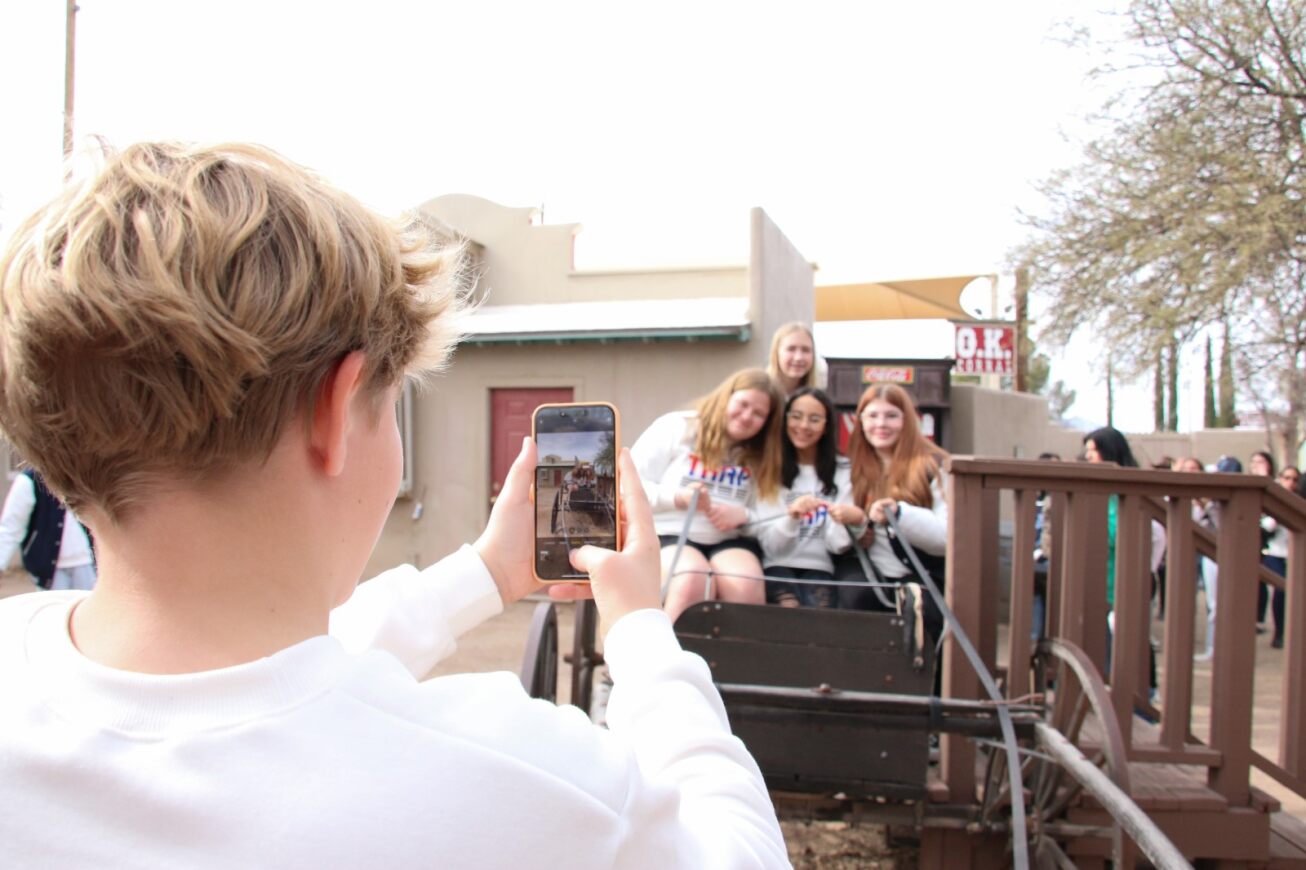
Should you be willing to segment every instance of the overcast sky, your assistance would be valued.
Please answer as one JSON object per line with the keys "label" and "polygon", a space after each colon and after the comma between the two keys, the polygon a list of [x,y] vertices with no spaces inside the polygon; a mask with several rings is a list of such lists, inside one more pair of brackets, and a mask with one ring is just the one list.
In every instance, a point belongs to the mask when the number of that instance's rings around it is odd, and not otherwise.
{"label": "overcast sky", "polygon": [[[1086,75],[1098,58],[1056,39],[1067,18],[1101,25],[1107,0],[1001,0],[995,3],[811,3],[411,2],[376,0],[368,3],[141,0],[81,0],[77,23],[76,132],[121,144],[148,138],[259,141],[305,163],[382,211],[394,213],[446,192],[472,193],[513,206],[542,206],[546,223],[581,222],[576,265],[590,267],[744,262],[750,206],[763,206],[804,255],[820,264],[819,284],[1001,271],[1007,251],[1024,237],[1015,210],[1039,207],[1032,183],[1076,159],[1085,116],[1107,93]],[[0,69],[7,122],[0,143],[0,234],[55,190],[59,179],[63,74],[63,3],[6,2],[0,10]],[[1091,347],[1053,366],[1085,396],[1072,413],[1102,417]],[[1150,406],[1144,390],[1124,425],[1149,428]]]}

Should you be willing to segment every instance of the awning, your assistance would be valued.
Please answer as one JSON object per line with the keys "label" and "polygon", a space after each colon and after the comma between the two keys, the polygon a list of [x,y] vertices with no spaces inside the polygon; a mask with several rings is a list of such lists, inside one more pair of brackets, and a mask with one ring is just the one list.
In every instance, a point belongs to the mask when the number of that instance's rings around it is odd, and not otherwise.
{"label": "awning", "polygon": [[974,315],[961,307],[959,298],[963,289],[977,278],[994,278],[994,275],[967,275],[952,277],[820,286],[815,287],[815,320],[819,322],[900,319],[916,319],[939,318],[957,320],[974,320]]}
{"label": "awning", "polygon": [[749,301],[748,297],[717,297],[711,298],[603,301],[516,305],[483,305],[476,309],[467,321],[464,343],[472,345],[638,341],[694,341],[719,339],[746,341],[750,338]]}

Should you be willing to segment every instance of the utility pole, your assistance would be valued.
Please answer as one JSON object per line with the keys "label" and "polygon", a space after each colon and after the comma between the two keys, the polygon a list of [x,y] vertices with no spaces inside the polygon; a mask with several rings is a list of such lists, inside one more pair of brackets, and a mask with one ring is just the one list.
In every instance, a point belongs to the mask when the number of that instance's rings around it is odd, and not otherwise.
{"label": "utility pole", "polygon": [[1029,270],[1027,266],[1023,266],[1017,270],[1015,277],[1015,343],[1016,351],[1015,390],[1022,393],[1028,391],[1028,371],[1031,354],[1028,338],[1028,306]]}
{"label": "utility pole", "polygon": [[74,115],[75,49],[75,17],[78,10],[75,0],[66,0],[66,27],[65,72],[63,123],[63,153],[65,168],[65,181],[69,177],[71,169],[71,157],[73,149],[74,135],[73,119]]}

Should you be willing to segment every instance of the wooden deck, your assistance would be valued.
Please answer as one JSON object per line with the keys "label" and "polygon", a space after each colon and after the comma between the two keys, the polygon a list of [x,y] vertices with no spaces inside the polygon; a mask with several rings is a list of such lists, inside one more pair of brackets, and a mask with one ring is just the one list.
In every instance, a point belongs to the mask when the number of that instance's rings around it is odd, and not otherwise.
{"label": "wooden deck", "polygon": [[[1132,797],[1188,857],[1231,867],[1301,867],[1306,853],[1306,821],[1292,814],[1306,808],[1306,502],[1263,478],[1228,474],[1190,474],[1065,463],[1046,463],[952,457],[948,482],[951,515],[947,591],[950,605],[992,672],[1005,672],[1008,697],[1020,697],[1029,691],[1034,499],[1041,492],[1051,493],[1052,560],[1048,580],[1048,634],[1079,646],[1104,677],[1125,744]],[[951,831],[928,835],[921,866],[993,867],[992,848],[977,836]],[[1255,634],[1255,594],[1260,580],[1288,589],[1286,649],[1270,651],[1264,638]],[[958,738],[944,738],[938,797],[977,793],[976,751]],[[1195,664],[1192,655],[1204,646],[1205,608],[1198,610],[1197,565],[1204,556],[1219,565],[1215,656],[1209,663]],[[1169,579],[1165,622],[1151,620],[1150,536],[1154,521],[1166,528]],[[1289,530],[1290,550],[1286,580],[1266,572],[1259,563],[1259,520],[1269,514]],[[978,698],[978,679],[950,645],[943,659],[945,697]],[[1149,642],[1160,638],[1158,725],[1149,725],[1132,712],[1147,704]],[[1107,503],[1116,511],[1114,633],[1106,629]],[[998,576],[998,516],[1014,517],[1011,574]],[[1192,503],[1202,498],[1221,504],[1223,520],[1215,535],[1192,523]],[[1100,866],[1108,845],[1103,839],[1084,838],[1070,849],[1080,867]],[[1081,800],[1067,814],[1066,823],[1105,824],[1108,816],[1089,800]]]}

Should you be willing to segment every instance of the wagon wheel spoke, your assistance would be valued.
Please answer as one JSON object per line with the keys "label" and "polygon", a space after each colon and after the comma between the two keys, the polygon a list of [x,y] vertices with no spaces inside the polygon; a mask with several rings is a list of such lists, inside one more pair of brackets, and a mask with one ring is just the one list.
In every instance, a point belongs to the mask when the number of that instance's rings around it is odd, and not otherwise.
{"label": "wagon wheel spoke", "polygon": [[[1072,778],[1067,776],[1060,765],[1048,762],[1044,765],[1048,773],[1035,796],[1035,805],[1041,808],[1040,817],[1046,819],[1055,817],[1078,792],[1078,783]],[[1077,741],[1090,705],[1089,696],[1080,690],[1077,694],[1074,709],[1070,712],[1068,721],[1064,725],[1054,722],[1053,725],[1072,742]],[[1068,782],[1069,797],[1063,802],[1058,801],[1057,796],[1063,782]],[[1055,811],[1051,806],[1060,804]]]}
{"label": "wagon wheel spoke", "polygon": [[[1088,758],[1128,793],[1128,777],[1121,734],[1103,681],[1087,656],[1073,644],[1059,640],[1040,642],[1034,657],[1035,684],[1046,696],[1044,721],[1076,746],[1081,745],[1085,736],[1090,737],[1098,744]],[[1064,840],[1066,835],[1054,833],[1056,824],[1083,793],[1083,786],[1051,759],[1039,757],[1022,779],[1031,789],[1031,851],[1038,867],[1074,867],[1057,838]],[[1121,844],[1121,832],[1117,829],[1112,845],[1115,856],[1130,854],[1132,844],[1126,839]]]}
{"label": "wagon wheel spoke", "polygon": [[[1072,778],[1068,782],[1066,790],[1048,806],[1042,818],[1047,819],[1055,818],[1065,811],[1083,789],[1082,783]],[[1095,767],[1103,768],[1109,775],[1110,771],[1106,764],[1106,755],[1099,749],[1089,760]]]}
{"label": "wagon wheel spoke", "polygon": [[1033,850],[1036,866],[1042,870],[1076,870],[1076,865],[1054,839],[1045,835],[1039,835],[1035,841]]}
{"label": "wagon wheel spoke", "polygon": [[1002,808],[1010,793],[1010,778],[1008,774],[1008,758],[1005,750],[995,745],[989,748],[981,810],[981,820],[988,823]]}

